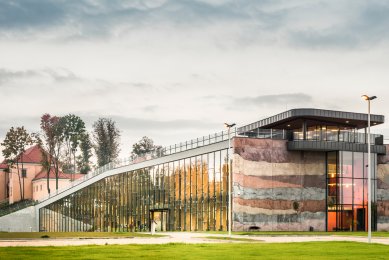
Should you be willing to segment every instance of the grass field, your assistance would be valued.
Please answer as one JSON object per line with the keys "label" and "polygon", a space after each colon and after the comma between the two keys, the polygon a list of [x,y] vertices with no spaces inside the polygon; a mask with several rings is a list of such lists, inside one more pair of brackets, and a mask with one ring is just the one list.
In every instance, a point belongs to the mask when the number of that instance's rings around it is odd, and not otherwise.
{"label": "grass field", "polygon": [[151,236],[150,234],[139,233],[135,232],[8,232],[0,232],[0,239],[17,239],[28,238],[32,239],[43,238],[113,238],[136,237],[160,237],[164,235],[155,235]]}
{"label": "grass field", "polygon": [[389,246],[377,244],[369,244],[353,242],[310,242],[308,243],[285,243],[279,244],[251,243],[233,244],[229,243],[217,244],[175,244],[153,245],[129,245],[85,246],[53,247],[16,247],[0,248],[0,259],[65,259],[69,258],[74,259],[180,259],[258,259],[362,259],[389,259]]}

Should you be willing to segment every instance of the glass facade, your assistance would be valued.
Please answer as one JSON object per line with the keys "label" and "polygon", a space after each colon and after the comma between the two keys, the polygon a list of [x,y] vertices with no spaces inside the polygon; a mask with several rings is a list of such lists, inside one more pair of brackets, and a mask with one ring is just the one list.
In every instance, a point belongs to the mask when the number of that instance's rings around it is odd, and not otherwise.
{"label": "glass facade", "polygon": [[[327,231],[367,231],[367,205],[368,199],[367,194],[368,170],[367,172],[368,155],[365,153],[340,151],[327,152]],[[372,229],[376,230],[376,210],[375,206],[376,198],[376,176],[377,158],[376,154],[371,154],[372,172]]]}
{"label": "glass facade", "polygon": [[[367,143],[367,137],[366,133],[360,133],[357,129],[349,127],[342,127],[330,125],[317,125],[313,126],[305,128],[305,137],[303,128],[295,129],[293,131],[293,140],[323,141],[340,142],[363,143]],[[371,134],[370,140],[373,145],[376,139],[380,135]]]}
{"label": "glass facade", "polygon": [[185,231],[226,230],[227,224],[227,208],[228,204],[227,189],[228,178],[227,149],[187,158],[119,174],[105,178],[40,209],[39,214],[39,225],[40,231],[54,232],[59,231],[149,231],[151,220],[157,221],[157,230],[170,231]]}

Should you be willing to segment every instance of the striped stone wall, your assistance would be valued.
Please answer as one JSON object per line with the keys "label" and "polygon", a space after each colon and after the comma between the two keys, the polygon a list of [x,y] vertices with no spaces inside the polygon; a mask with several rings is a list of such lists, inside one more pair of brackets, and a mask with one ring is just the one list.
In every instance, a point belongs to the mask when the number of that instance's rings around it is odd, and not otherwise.
{"label": "striped stone wall", "polygon": [[378,164],[377,171],[377,231],[389,231],[389,145],[386,145],[386,156],[378,156],[377,160]]}
{"label": "striped stone wall", "polygon": [[326,213],[326,183],[325,152],[319,152],[287,151],[286,140],[239,138],[233,138],[234,151],[233,160],[233,190],[234,194],[233,205],[233,229],[237,231],[245,231],[253,227],[258,227],[264,231],[308,231],[312,226],[315,231],[325,231]]}

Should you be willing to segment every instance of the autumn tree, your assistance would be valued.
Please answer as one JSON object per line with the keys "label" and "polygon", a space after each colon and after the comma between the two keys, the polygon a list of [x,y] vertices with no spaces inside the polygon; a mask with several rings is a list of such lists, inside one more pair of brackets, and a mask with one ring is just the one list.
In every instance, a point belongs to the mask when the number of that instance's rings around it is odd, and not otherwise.
{"label": "autumn tree", "polygon": [[81,153],[77,158],[77,164],[79,171],[83,174],[87,174],[91,169],[90,163],[91,165],[90,159],[92,156],[92,145],[89,134],[88,133],[84,133],[81,137],[80,147],[80,151]]}
{"label": "autumn tree", "polygon": [[132,148],[132,157],[144,155],[144,154],[152,152],[160,152],[162,147],[157,145],[154,145],[154,141],[150,138],[146,136],[143,136],[137,143],[133,144]]}
{"label": "autumn tree", "polygon": [[20,191],[20,196],[21,200],[24,200],[24,176],[21,176],[23,171],[23,155],[25,151],[26,147],[30,146],[36,142],[35,134],[29,134],[24,127],[11,127],[9,131],[8,131],[4,140],[1,144],[4,148],[2,153],[8,164],[11,169],[16,165]]}
{"label": "autumn tree", "polygon": [[99,118],[93,125],[93,135],[94,143],[93,145],[97,159],[98,166],[102,166],[112,161],[117,158],[120,150],[119,147],[120,130],[116,127],[116,122],[109,118]]}

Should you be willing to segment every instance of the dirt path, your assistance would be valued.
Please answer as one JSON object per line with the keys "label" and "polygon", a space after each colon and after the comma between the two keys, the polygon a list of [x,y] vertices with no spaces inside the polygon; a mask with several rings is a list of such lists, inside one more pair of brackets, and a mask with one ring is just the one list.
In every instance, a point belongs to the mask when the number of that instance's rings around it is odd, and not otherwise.
{"label": "dirt path", "polygon": [[[233,243],[250,242],[248,241],[211,239],[206,237],[225,237],[225,235],[204,233],[176,232],[168,232],[163,233],[167,237],[142,238],[138,237],[132,238],[90,238],[85,239],[73,238],[65,239],[61,238],[57,239],[26,239],[0,240],[0,247],[21,246],[67,246],[90,245],[101,245],[114,244],[118,245],[129,244],[154,244],[177,243]],[[233,235],[232,238],[237,239],[252,239],[254,243],[255,241],[269,243],[298,242],[325,241],[344,241],[367,242],[367,237],[337,236],[247,236]],[[389,238],[373,238],[371,242],[389,245]]]}

